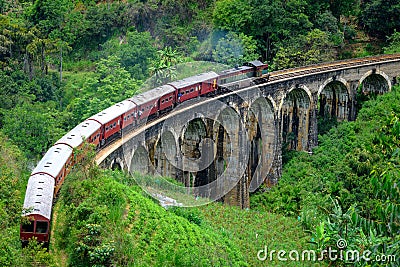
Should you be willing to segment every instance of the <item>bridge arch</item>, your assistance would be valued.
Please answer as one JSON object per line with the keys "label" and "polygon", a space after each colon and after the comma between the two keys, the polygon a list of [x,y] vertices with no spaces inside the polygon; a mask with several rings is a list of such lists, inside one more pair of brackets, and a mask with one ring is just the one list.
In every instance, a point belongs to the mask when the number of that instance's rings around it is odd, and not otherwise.
{"label": "bridge arch", "polygon": [[358,85],[358,87],[362,86],[362,88],[361,93],[366,94],[373,92],[371,93],[383,94],[383,93],[391,91],[392,86],[392,82],[387,74],[379,70],[373,69],[364,74],[360,79]]}
{"label": "bridge arch", "polygon": [[317,96],[318,96],[318,116],[322,118],[334,118],[341,121],[348,119],[350,115],[351,99],[350,84],[346,80],[341,77],[331,77],[324,82],[319,88]]}
{"label": "bridge arch", "polygon": [[[215,151],[215,178],[218,179],[216,191],[225,193],[221,195],[224,203],[231,204],[235,203],[243,205],[244,200],[242,194],[244,189],[242,176],[245,169],[240,169],[240,164],[241,160],[247,163],[247,151],[244,144],[244,147],[240,147],[238,145],[243,137],[247,135],[241,114],[236,105],[232,105],[224,108],[219,112],[218,117],[214,124],[214,138],[216,146]],[[247,106],[247,103],[243,102],[242,105]],[[240,159],[240,155],[244,155],[244,157]],[[237,186],[235,191],[234,186]]]}
{"label": "bridge arch", "polygon": [[202,150],[202,146],[203,142],[208,136],[207,131],[207,118],[198,117],[191,120],[184,125],[180,134],[179,143],[180,151],[177,153],[180,153],[183,161],[182,164],[182,177],[178,178],[187,187],[193,188],[196,186],[207,184],[208,180],[206,175],[204,173],[206,166],[202,166],[203,160],[205,156]]}
{"label": "bridge arch", "polygon": [[110,164],[110,168],[113,170],[124,170],[125,165],[124,162],[121,158],[117,157],[118,158],[113,159]]}
{"label": "bridge arch", "polygon": [[247,167],[248,176],[250,181],[250,192],[255,191],[263,182],[269,171],[274,157],[275,131],[275,110],[276,106],[268,97],[259,97],[252,102],[248,111],[246,121],[246,127],[250,143],[249,159],[249,163]]}
{"label": "bridge arch", "polygon": [[177,149],[178,145],[176,136],[174,132],[170,129],[171,130],[164,131],[158,139],[155,144],[155,149],[153,161],[153,165],[156,172],[161,176],[174,177],[176,176],[176,170],[177,164],[176,160],[177,154]]}
{"label": "bridge arch", "polygon": [[132,158],[131,159],[129,173],[138,172],[142,174],[145,174],[149,173],[149,166],[150,162],[149,158],[149,154],[147,150],[143,145],[139,145],[133,152]]}
{"label": "bridge arch", "polygon": [[312,97],[311,92],[305,85],[298,85],[290,88],[281,100],[280,107],[280,132],[282,139],[282,144],[287,145],[288,149],[303,150],[308,150],[308,142],[311,102]]}
{"label": "bridge arch", "polygon": [[264,98],[268,99],[266,100],[269,101],[272,106],[274,111],[277,112],[279,112],[279,109],[275,101],[271,95],[269,94]]}

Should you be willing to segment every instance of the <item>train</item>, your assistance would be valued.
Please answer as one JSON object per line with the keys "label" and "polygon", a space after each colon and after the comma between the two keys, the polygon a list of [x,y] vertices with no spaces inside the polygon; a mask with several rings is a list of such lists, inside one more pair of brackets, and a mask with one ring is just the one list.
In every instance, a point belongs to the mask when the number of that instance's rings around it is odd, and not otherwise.
{"label": "train", "polygon": [[66,177],[76,163],[81,159],[73,152],[82,147],[85,141],[92,144],[99,150],[103,148],[127,131],[131,131],[148,120],[156,118],[164,113],[169,112],[181,103],[198,97],[215,95],[268,81],[268,65],[257,60],[246,63],[242,66],[225,70],[219,73],[213,72],[203,73],[177,81],[171,82],[124,100],[92,116],[79,124],[55,143],[46,153],[34,169],[29,178],[25,195],[22,214],[23,219],[20,228],[20,239],[24,247],[33,237],[46,246],[49,242],[53,202],[57,195]]}

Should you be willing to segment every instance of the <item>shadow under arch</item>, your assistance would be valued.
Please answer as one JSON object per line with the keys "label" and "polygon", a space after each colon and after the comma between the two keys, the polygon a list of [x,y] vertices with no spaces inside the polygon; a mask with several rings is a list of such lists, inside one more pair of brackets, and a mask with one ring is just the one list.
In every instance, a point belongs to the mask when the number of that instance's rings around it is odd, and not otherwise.
{"label": "shadow under arch", "polygon": [[246,126],[249,137],[250,145],[249,158],[249,162],[247,170],[250,183],[249,191],[253,192],[263,183],[269,172],[272,166],[274,156],[276,152],[275,147],[276,134],[275,121],[275,110],[274,103],[268,98],[260,97],[251,103],[247,116],[246,122]]}
{"label": "shadow under arch", "polygon": [[349,83],[344,79],[340,77],[338,78],[334,77],[326,80],[320,87],[318,91],[318,101],[317,105],[318,111],[317,115],[320,123],[318,128],[320,133],[326,132],[330,128],[329,124],[336,124],[337,121],[341,121],[348,120],[350,116],[351,110],[351,96]]}
{"label": "shadow under arch", "polygon": [[308,150],[309,129],[311,105],[311,92],[305,85],[299,85],[291,88],[282,99],[280,106],[280,134],[282,139],[283,149],[287,148],[291,150]]}

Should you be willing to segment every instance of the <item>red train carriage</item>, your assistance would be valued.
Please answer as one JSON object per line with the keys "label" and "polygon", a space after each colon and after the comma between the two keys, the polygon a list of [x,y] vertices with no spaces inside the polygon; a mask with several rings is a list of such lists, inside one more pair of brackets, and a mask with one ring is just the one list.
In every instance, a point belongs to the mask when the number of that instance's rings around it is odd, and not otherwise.
{"label": "red train carriage", "polygon": [[27,219],[20,225],[20,239],[25,246],[31,238],[34,237],[40,242],[48,243],[49,241],[50,224],[52,207],[54,186],[55,184],[54,178],[49,175],[42,173],[33,175],[29,178],[23,208],[25,208],[22,215]]}
{"label": "red train carriage", "polygon": [[64,144],[74,149],[79,147],[83,144],[84,140],[88,140],[88,142],[98,146],[100,142],[100,129],[101,123],[91,120],[86,120],[79,124],[69,132],[56,142],[56,144]]}
{"label": "red train carriage", "polygon": [[50,148],[32,172],[32,176],[38,174],[46,174],[52,177],[55,181],[54,194],[57,194],[63,182],[65,177],[70,171],[73,165],[72,148],[64,144],[57,144]]}
{"label": "red train carriage", "polygon": [[174,82],[168,83],[176,89],[176,97],[178,102],[182,102],[202,95],[206,95],[212,93],[214,93],[217,87],[218,78],[218,74],[214,72],[203,73],[198,75]]}
{"label": "red train carriage", "polygon": [[118,134],[121,134],[122,124],[123,119],[122,116],[127,112],[129,107],[125,106],[125,104],[119,103],[104,110],[89,118],[88,120],[92,120],[97,122],[101,124],[100,131],[100,146],[104,145],[105,143]]}
{"label": "red train carriage", "polygon": [[196,77],[201,81],[201,86],[200,95],[208,95],[212,93],[214,93],[217,88],[218,79],[219,75],[214,72],[210,72],[206,73],[195,76]]}
{"label": "red train carriage", "polygon": [[128,100],[125,100],[119,103],[119,104],[125,106],[123,107],[127,110],[125,112],[122,116],[122,130],[126,130],[131,128],[131,127],[135,126],[137,118],[137,106],[132,102]]}
{"label": "red train carriage", "polygon": [[173,108],[175,104],[176,100],[176,92],[175,88],[169,85],[164,85],[145,92],[135,96],[128,100],[135,104],[137,111],[137,119],[142,121],[150,117],[157,115],[158,113],[162,113]]}
{"label": "red train carriage", "polygon": [[159,108],[159,112],[164,112],[173,108],[176,102],[176,92],[175,88],[170,85],[163,85],[163,86],[156,88],[156,91],[159,96],[158,103]]}

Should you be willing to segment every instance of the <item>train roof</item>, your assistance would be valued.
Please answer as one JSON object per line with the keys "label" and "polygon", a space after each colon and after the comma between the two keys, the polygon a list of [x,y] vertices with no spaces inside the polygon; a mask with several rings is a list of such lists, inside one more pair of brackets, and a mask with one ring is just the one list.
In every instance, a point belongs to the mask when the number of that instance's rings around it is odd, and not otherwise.
{"label": "train roof", "polygon": [[73,148],[80,146],[83,142],[83,140],[85,140],[98,130],[100,126],[99,122],[92,120],[85,120],[79,124],[69,132],[56,142],[56,144],[66,144]]}
{"label": "train roof", "polygon": [[60,172],[71,155],[72,155],[73,149],[67,145],[63,144],[56,144],[47,151],[47,152],[37,165],[31,174],[41,173],[45,173],[55,178]]}
{"label": "train roof", "polygon": [[29,178],[23,207],[24,209],[23,215],[26,216],[37,214],[42,216],[50,220],[51,216],[51,212],[53,199],[55,181],[51,176],[44,174],[36,174]]}
{"label": "train roof", "polygon": [[251,61],[246,64],[249,65],[256,67],[262,66],[266,66],[268,65],[258,60],[253,60],[255,61]]}
{"label": "train roof", "polygon": [[159,99],[161,97],[167,94],[175,92],[175,88],[170,85],[165,85],[158,87],[148,91],[144,92],[133,97],[129,99],[131,101],[137,105],[141,105],[149,102],[154,100],[155,101]]}
{"label": "train roof", "polygon": [[177,81],[169,83],[169,84],[178,89],[187,87],[193,84],[195,84],[209,80],[213,79],[218,78],[218,74],[212,71],[210,72],[202,73],[195,76],[190,77]]}
{"label": "train roof", "polygon": [[134,107],[134,104],[130,101],[125,100],[123,101],[118,103],[111,106],[104,110],[89,118],[88,120],[93,120],[97,121],[102,124],[105,124],[111,121],[117,117],[120,116],[128,111]]}
{"label": "train roof", "polygon": [[239,67],[233,68],[221,71],[220,74],[220,76],[224,77],[225,76],[229,76],[235,74],[235,73],[247,70],[252,70],[253,68],[254,67],[246,66],[241,66]]}

